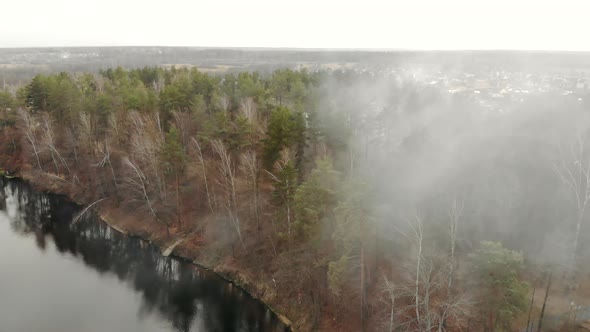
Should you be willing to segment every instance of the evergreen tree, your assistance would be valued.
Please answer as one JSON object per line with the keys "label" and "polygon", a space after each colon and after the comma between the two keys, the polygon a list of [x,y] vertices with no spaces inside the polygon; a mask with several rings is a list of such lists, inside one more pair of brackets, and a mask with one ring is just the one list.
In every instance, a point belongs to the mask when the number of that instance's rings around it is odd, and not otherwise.
{"label": "evergreen tree", "polygon": [[299,168],[305,142],[305,122],[302,114],[291,112],[287,107],[279,107],[271,113],[267,130],[267,137],[264,142],[264,161],[267,169],[271,169],[278,158],[281,151],[286,148],[293,148],[296,152],[296,166]]}
{"label": "evergreen tree", "polygon": [[327,229],[333,229],[333,210],[336,205],[339,191],[341,186],[341,176],[339,172],[334,169],[331,158],[326,157],[316,162],[316,167],[311,173],[308,179],[297,188],[294,198],[295,206],[295,226],[299,236],[304,239],[319,235],[321,235],[321,226],[327,226]]}
{"label": "evergreen tree", "polygon": [[526,309],[527,303],[528,284],[520,280],[519,273],[523,267],[523,255],[514,251],[504,248],[500,242],[483,241],[478,249],[471,255],[473,276],[481,295],[483,312],[487,318],[487,327],[494,332],[500,330],[509,331],[515,318]]}

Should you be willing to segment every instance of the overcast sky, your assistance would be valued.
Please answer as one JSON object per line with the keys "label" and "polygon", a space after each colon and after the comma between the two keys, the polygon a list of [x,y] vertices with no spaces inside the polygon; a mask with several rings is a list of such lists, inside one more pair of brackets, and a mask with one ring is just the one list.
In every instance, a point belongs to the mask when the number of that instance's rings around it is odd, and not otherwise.
{"label": "overcast sky", "polygon": [[488,1],[468,0],[362,0],[358,1],[334,0],[217,0],[213,1],[183,0],[95,0],[2,0],[0,4],[0,47],[136,45],[183,46],[282,47],[327,48],[449,49],[509,49],[590,51],[590,0],[492,0]]}

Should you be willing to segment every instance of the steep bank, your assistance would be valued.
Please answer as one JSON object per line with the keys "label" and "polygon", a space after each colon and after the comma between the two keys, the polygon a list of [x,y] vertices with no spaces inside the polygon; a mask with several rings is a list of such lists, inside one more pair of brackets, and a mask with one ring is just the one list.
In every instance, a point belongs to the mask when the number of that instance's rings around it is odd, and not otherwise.
{"label": "steep bank", "polygon": [[[295,331],[293,324],[288,318],[275,309],[281,305],[280,298],[280,292],[267,284],[251,277],[251,273],[246,269],[228,264],[226,259],[221,260],[221,263],[216,263],[211,258],[191,250],[190,239],[184,234],[172,233],[168,236],[165,232],[149,227],[140,227],[144,224],[139,220],[141,216],[123,212],[119,209],[113,208],[111,201],[104,204],[97,204],[91,207],[96,210],[101,220],[115,230],[128,236],[140,238],[157,246],[164,255],[171,255],[191,262],[204,269],[212,271],[224,279],[240,288],[254,298],[265,304],[290,331]],[[51,174],[12,168],[8,170],[0,169],[0,176],[8,176],[20,178],[30,184],[35,190],[64,196],[78,204],[88,206],[95,202],[90,202],[73,189],[71,184],[57,176]]]}

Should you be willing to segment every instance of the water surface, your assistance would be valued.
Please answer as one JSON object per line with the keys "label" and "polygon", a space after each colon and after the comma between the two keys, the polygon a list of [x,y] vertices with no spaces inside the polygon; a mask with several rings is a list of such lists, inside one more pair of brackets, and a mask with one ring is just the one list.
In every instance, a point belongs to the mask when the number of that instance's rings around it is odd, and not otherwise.
{"label": "water surface", "polygon": [[0,178],[0,332],[26,332],[185,331],[285,331],[285,329],[265,306],[214,274],[178,259],[162,257],[157,249],[141,240],[122,236],[88,213],[73,225],[72,220],[82,209],[58,196],[37,193],[20,181]]}

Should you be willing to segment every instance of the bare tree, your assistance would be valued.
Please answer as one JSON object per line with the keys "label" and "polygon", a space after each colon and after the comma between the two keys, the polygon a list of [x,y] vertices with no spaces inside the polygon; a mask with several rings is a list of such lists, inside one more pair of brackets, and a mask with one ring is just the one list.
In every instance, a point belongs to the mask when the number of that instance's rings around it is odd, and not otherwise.
{"label": "bare tree", "polygon": [[412,220],[407,222],[410,228],[410,232],[406,233],[396,228],[396,230],[406,238],[411,241],[414,246],[415,246],[416,254],[415,266],[413,278],[413,301],[414,303],[413,308],[415,316],[414,319],[417,325],[421,326],[421,295],[420,291],[421,269],[423,257],[423,221],[421,216],[416,212]]}
{"label": "bare tree", "polygon": [[154,179],[159,192],[160,199],[165,199],[166,193],[165,184],[163,180],[160,158],[162,147],[164,143],[164,136],[159,122],[159,118],[146,115],[142,115],[135,111],[131,111],[128,117],[131,135],[130,144],[130,150],[132,158],[141,165],[143,170],[149,177]]}
{"label": "bare tree", "polygon": [[250,150],[251,151],[244,152],[241,156],[241,167],[244,174],[246,174],[249,180],[253,198],[253,205],[257,226],[257,231],[259,235],[260,231],[260,218],[258,198],[259,193],[258,186],[258,181],[260,166],[255,152]]}
{"label": "bare tree", "polygon": [[112,138],[116,144],[115,145],[119,147],[122,139],[122,133],[125,132],[124,128],[122,123],[115,113],[111,113],[108,118],[108,124],[110,136],[111,140]]}
{"label": "bare tree", "polygon": [[211,195],[208,182],[206,166],[204,157],[202,151],[201,145],[196,137],[192,137],[191,140],[192,141],[194,146],[197,153],[197,158],[201,167],[201,170],[203,178],[206,191],[207,199],[209,208],[211,212],[214,212],[212,202]]}
{"label": "bare tree", "polygon": [[187,146],[188,144],[189,131],[190,131],[191,118],[190,114],[181,112],[174,111],[173,114],[172,112],[174,118],[174,122],[181,135],[181,139],[183,147]]}
{"label": "bare tree", "polygon": [[111,161],[111,152],[109,147],[109,143],[106,139],[103,145],[98,145],[96,150],[99,155],[102,155],[102,159],[97,163],[93,166],[102,167],[108,166],[111,172],[112,177],[115,188],[116,190],[118,187],[118,183],[115,171]]}
{"label": "bare tree", "polygon": [[440,273],[435,273],[435,264],[432,257],[424,261],[424,268],[420,278],[423,290],[421,296],[421,307],[418,308],[423,311],[423,316],[416,316],[422,319],[417,319],[418,327],[427,331],[431,331],[435,325],[436,321],[436,313],[431,310],[431,301],[434,294],[442,285],[442,281],[440,277]]}
{"label": "bare tree", "polygon": [[[424,222],[420,215],[416,213],[412,220],[408,221],[409,231],[405,232],[395,228],[414,245],[416,258],[408,267],[406,286],[396,286],[397,298],[410,297],[413,303],[410,308],[414,315],[406,315],[405,331],[435,331],[442,332],[448,330],[447,321],[451,318],[457,327],[467,323],[463,319],[470,316],[473,303],[467,295],[461,294],[456,295],[451,292],[453,273],[448,258],[438,257],[432,247],[429,254],[425,254],[424,235]],[[454,203],[450,211],[451,219],[451,256],[454,255],[454,243],[456,239],[458,219],[461,214],[461,207]]]}
{"label": "bare tree", "polygon": [[414,222],[410,223],[413,235],[413,240],[416,247],[416,263],[415,286],[415,306],[416,320],[420,326],[420,284],[420,268],[422,263],[423,239],[423,220],[417,213],[414,218]]}
{"label": "bare tree", "polygon": [[78,143],[79,141],[72,129],[68,128],[67,130],[66,128],[66,136],[68,144],[72,149],[74,154],[75,163],[79,165],[78,150]]}
{"label": "bare tree", "polygon": [[[145,205],[148,209],[150,213],[154,218],[157,222],[162,223],[153,207],[154,202],[150,197],[150,187],[149,180],[139,166],[137,165],[128,158],[124,156],[123,160],[123,164],[129,168],[130,174],[124,178],[124,182],[131,191],[133,196],[143,201]],[[169,232],[168,225],[166,223],[167,232]]]}
{"label": "bare tree", "polygon": [[224,144],[221,140],[212,140],[211,145],[213,150],[219,159],[218,163],[221,174],[221,181],[217,181],[219,185],[223,188],[226,194],[226,206],[230,220],[239,238],[241,244],[244,246],[241,231],[237,205],[236,181],[235,166]]}
{"label": "bare tree", "polygon": [[[437,319],[439,323],[438,326],[438,332],[448,331],[447,323],[446,322],[451,319],[454,323],[454,327],[460,330],[468,325],[468,320],[473,314],[473,310],[475,303],[470,297],[463,294],[452,296],[446,299],[441,307],[443,309]],[[445,321],[445,325],[441,323]]]}
{"label": "bare tree", "polygon": [[20,115],[23,124],[22,129],[24,132],[28,142],[30,143],[33,150],[33,153],[35,156],[37,164],[40,170],[43,171],[42,165],[40,161],[39,154],[40,153],[35,134],[35,132],[37,125],[30,115],[23,109],[19,107],[18,114]]}
{"label": "bare tree", "polygon": [[386,319],[383,324],[389,332],[404,330],[409,330],[414,320],[406,314],[406,310],[409,307],[402,303],[401,306],[397,304],[404,301],[397,302],[398,298],[402,300],[409,297],[412,297],[414,293],[413,289],[406,284],[398,284],[391,280],[385,275],[383,277],[383,283],[381,287],[381,300],[384,304],[386,311]]}
{"label": "bare tree", "polygon": [[449,232],[450,240],[449,275],[448,280],[447,291],[451,291],[453,281],[455,265],[455,254],[459,222],[462,216],[464,207],[463,202],[458,202],[456,198],[454,198],[449,212],[450,222]]}
{"label": "bare tree", "polygon": [[[446,290],[446,297],[448,300],[452,298],[452,290],[455,268],[455,253],[459,223],[459,221],[463,213],[463,202],[458,202],[456,196],[452,202],[449,212],[450,223],[449,228],[450,250],[448,260],[448,272]],[[441,308],[441,318],[438,329],[439,332],[446,330],[448,314],[450,308],[446,308],[444,304]],[[449,301],[445,304],[450,305],[455,301]]]}
{"label": "bare tree", "polygon": [[[446,259],[441,257],[440,258],[433,252],[424,256],[421,260],[420,274],[418,278],[420,287],[419,291],[416,293],[415,288],[412,296],[418,299],[413,306],[414,312],[418,307],[419,316],[414,317],[415,325],[415,330],[431,332],[434,331],[440,332],[449,330],[448,321],[452,320],[454,329],[464,327],[467,323],[467,318],[471,317],[472,310],[474,303],[469,296],[463,293],[459,294],[446,294],[445,289],[448,284],[448,271],[446,268]],[[409,325],[407,329],[412,329]]]}
{"label": "bare tree", "polygon": [[590,201],[590,157],[586,145],[586,134],[578,130],[574,139],[568,147],[568,151],[564,151],[560,147],[561,157],[554,165],[554,169],[564,183],[569,189],[575,200],[577,213],[576,220],[576,225],[571,262],[572,271],[576,264],[580,233],[585,217],[586,210]]}
{"label": "bare tree", "polygon": [[57,173],[59,173],[59,167],[57,161],[59,160],[60,162],[65,168],[68,174],[71,173],[67,163],[58,150],[56,145],[55,134],[52,123],[52,121],[48,114],[43,113],[41,117],[42,121],[42,127],[43,131],[42,140],[43,146],[49,151]]}
{"label": "bare tree", "polygon": [[267,127],[266,122],[263,117],[260,116],[258,109],[255,102],[252,97],[243,98],[240,102],[240,106],[239,110],[241,115],[245,117],[257,135],[264,135]]}
{"label": "bare tree", "polygon": [[546,307],[547,301],[549,295],[549,291],[551,286],[552,278],[552,271],[550,271],[548,275],[548,279],[545,294],[543,303],[539,318],[537,332],[540,332],[542,328],[542,324]]}
{"label": "bare tree", "polygon": [[388,331],[393,332],[395,327],[395,302],[397,297],[395,284],[388,279],[387,276],[384,276],[384,285],[381,292],[386,294],[384,301],[390,308],[388,316]]}
{"label": "bare tree", "polygon": [[80,141],[84,144],[86,144],[87,151],[92,151],[93,149],[94,140],[95,136],[94,132],[94,128],[92,124],[91,117],[85,112],[80,112],[79,118],[80,116],[79,135]]}
{"label": "bare tree", "polygon": [[240,107],[239,109],[241,114],[247,119],[249,123],[253,125],[258,123],[258,114],[255,102],[254,101],[251,97],[245,97],[247,98],[243,98],[240,102]]}
{"label": "bare tree", "polygon": [[528,332],[533,328],[531,325],[531,319],[532,311],[534,303],[535,293],[536,289],[533,285],[533,289],[531,299],[529,306],[528,318],[527,319],[526,332]]}

